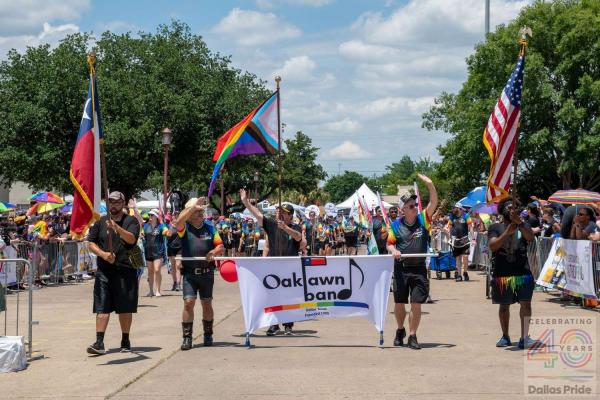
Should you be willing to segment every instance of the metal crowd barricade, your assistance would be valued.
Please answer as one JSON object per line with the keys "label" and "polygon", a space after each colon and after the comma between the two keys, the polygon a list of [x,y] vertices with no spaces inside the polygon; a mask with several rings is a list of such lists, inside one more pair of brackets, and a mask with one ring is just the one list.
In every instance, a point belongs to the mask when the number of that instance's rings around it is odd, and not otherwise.
{"label": "metal crowd barricade", "polygon": [[488,245],[488,238],[486,232],[476,232],[475,244],[473,247],[473,254],[472,265],[487,268],[490,264],[490,259]]}
{"label": "metal crowd barricade", "polygon": [[[0,274],[3,278],[5,289],[8,282],[8,272],[7,263],[16,263],[16,270],[19,271],[18,265],[23,264],[27,273],[28,309],[27,328],[28,326],[27,337],[27,356],[31,359],[33,352],[33,307],[33,293],[34,269],[30,261],[24,258],[2,258],[0,261],[0,265],[2,270],[2,274]],[[19,336],[19,329],[20,293],[21,291],[20,286],[17,286],[16,296],[16,307],[15,312],[16,316],[15,331],[15,336]],[[9,307],[6,296],[8,290],[4,290],[1,294],[3,297],[5,307],[4,330],[4,336],[7,332]],[[19,281],[18,274],[17,275],[17,281]]]}
{"label": "metal crowd barricade", "polygon": [[450,241],[451,239],[449,233],[443,230],[438,230],[433,233],[431,241],[431,246],[434,251],[438,253],[451,251]]}
{"label": "metal crowd barricade", "polygon": [[[532,274],[536,279],[541,272],[542,269],[550,254],[555,238],[551,237],[537,237],[534,241],[529,244],[527,251],[529,266]],[[600,242],[592,242],[591,251],[592,249],[592,267],[594,283],[594,288],[599,298],[600,298]],[[486,269],[486,297],[489,298],[489,294],[491,277],[491,260],[488,254]],[[486,236],[485,245],[487,250],[487,238]]]}
{"label": "metal crowd barricade", "polygon": [[598,298],[600,299],[600,242],[592,242],[592,266],[594,279],[595,289]]}
{"label": "metal crowd barricade", "polygon": [[48,241],[38,240],[29,245],[31,248],[26,249],[35,268],[34,282],[41,281],[47,284],[57,284],[62,282],[67,283],[70,278],[78,280],[91,269],[91,258],[87,256],[89,252],[86,242],[68,241]]}

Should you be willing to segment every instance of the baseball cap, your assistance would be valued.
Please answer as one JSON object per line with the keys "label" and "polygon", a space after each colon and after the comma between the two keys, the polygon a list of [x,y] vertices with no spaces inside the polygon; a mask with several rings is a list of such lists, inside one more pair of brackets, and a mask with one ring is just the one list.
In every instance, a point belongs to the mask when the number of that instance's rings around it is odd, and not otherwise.
{"label": "baseball cap", "polygon": [[[187,209],[195,206],[198,199],[199,198],[193,197],[195,198],[191,198],[186,202],[185,207]],[[202,209],[205,210],[206,208],[206,206],[202,206]]]}
{"label": "baseball cap", "polygon": [[157,217],[159,217],[159,211],[157,209],[153,209],[148,212],[149,215],[153,215]]}
{"label": "baseball cap", "polygon": [[294,213],[294,207],[290,204],[284,204],[279,207],[281,210],[287,213],[292,214]]}
{"label": "baseball cap", "polygon": [[118,191],[114,191],[110,193],[108,197],[109,200],[120,200],[125,201],[125,197],[123,193]]}
{"label": "baseball cap", "polygon": [[454,207],[457,208],[463,209],[464,208],[462,204],[460,202],[456,202],[458,203],[455,203]]}
{"label": "baseball cap", "polygon": [[400,197],[400,204],[403,205],[409,200],[411,200],[411,199],[416,201],[417,199],[417,195],[413,194],[405,194]]}

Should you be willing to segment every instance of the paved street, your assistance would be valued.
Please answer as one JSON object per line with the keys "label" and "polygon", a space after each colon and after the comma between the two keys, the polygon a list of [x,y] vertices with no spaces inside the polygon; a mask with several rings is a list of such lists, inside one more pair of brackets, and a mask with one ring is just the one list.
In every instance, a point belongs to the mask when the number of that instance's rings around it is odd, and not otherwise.
{"label": "paved street", "polygon": [[[94,320],[91,310],[92,282],[45,288],[34,292],[35,307],[34,350],[45,358],[32,362],[26,371],[0,375],[0,398],[45,398],[196,399],[267,399],[274,398],[355,399],[506,399],[523,397],[523,353],[515,348],[498,349],[493,347],[499,336],[497,309],[484,296],[484,276],[473,271],[471,282],[456,283],[452,280],[432,281],[432,295],[436,304],[426,305],[418,337],[424,348],[420,351],[391,347],[395,326],[393,314],[388,315],[385,347],[378,347],[378,334],[370,323],[362,319],[328,319],[298,323],[295,336],[266,337],[263,329],[252,338],[254,347],[248,350],[242,346],[244,329],[237,284],[228,284],[218,277],[215,292],[215,348],[205,348],[198,345],[191,351],[179,352],[181,299],[179,293],[166,291],[163,298],[141,298],[139,312],[134,320],[132,336],[133,354],[123,354],[116,351],[120,338],[117,319],[111,320],[105,342],[112,351],[103,357],[88,356],[84,348],[95,340]],[[534,296],[534,315],[596,316],[596,312],[563,306],[553,295],[537,292]],[[518,339],[518,309],[514,307],[510,334],[514,341]],[[201,324],[197,323],[195,336],[201,335]],[[9,307],[14,304],[14,296],[10,296]],[[171,279],[167,274],[163,288]],[[141,293],[147,293],[145,281]]]}

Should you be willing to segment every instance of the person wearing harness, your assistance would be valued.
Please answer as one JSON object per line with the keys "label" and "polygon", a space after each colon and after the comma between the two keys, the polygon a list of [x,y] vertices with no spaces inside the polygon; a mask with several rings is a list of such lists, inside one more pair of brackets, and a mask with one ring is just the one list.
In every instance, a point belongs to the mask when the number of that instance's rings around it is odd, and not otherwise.
{"label": "person wearing harness", "polygon": [[450,222],[451,223],[451,227],[450,231],[452,239],[453,256],[456,258],[456,267],[455,280],[456,282],[465,281],[469,281],[468,268],[468,257],[470,245],[469,238],[469,228],[467,222],[468,216],[465,212],[460,203],[456,203],[452,210]]}
{"label": "person wearing harness", "polygon": [[[214,315],[212,304],[215,264],[212,258],[225,252],[222,241],[215,227],[206,223],[204,219],[205,211],[204,199],[191,198],[186,204],[185,210],[177,218],[176,226],[178,234],[181,240],[182,266],[184,306],[182,316],[183,341],[180,350],[191,350],[192,344],[195,299],[199,295],[202,307],[202,320],[204,332],[204,346],[213,346],[213,323]],[[206,257],[206,260],[184,260],[190,257]]]}

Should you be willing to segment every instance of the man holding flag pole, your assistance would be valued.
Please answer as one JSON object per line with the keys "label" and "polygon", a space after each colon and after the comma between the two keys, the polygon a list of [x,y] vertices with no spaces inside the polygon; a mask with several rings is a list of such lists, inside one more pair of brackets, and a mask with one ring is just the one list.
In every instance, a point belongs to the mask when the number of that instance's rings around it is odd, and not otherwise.
{"label": "man holding flag pole", "polygon": [[[111,313],[116,312],[119,316],[119,320],[122,332],[121,351],[131,351],[129,336],[132,320],[132,313],[137,312],[138,296],[138,288],[137,271],[132,266],[128,251],[136,246],[140,226],[136,219],[124,213],[125,197],[121,192],[108,193],[106,166],[104,159],[104,147],[100,119],[100,112],[95,73],[95,53],[91,53],[88,57],[90,73],[88,94],[72,159],[70,174],[71,180],[75,187],[71,232],[76,237],[82,237],[92,223],[88,237],[90,244],[90,251],[98,256],[98,267],[94,287],[94,300],[93,311],[96,315],[96,341],[86,349],[89,354],[100,355],[105,354],[104,337]],[[97,222],[101,193],[100,185],[101,165],[103,172],[103,184],[107,199],[108,213]]]}
{"label": "man holding flag pole", "polygon": [[[491,295],[493,303],[499,305],[499,320],[503,334],[496,344],[498,348],[512,345],[509,335],[510,305],[518,302],[520,306],[521,337],[518,343],[518,349],[529,348],[534,343],[528,335],[529,323],[532,313],[531,302],[535,284],[528,264],[527,249],[528,243],[535,239],[530,226],[519,217],[515,186],[517,167],[517,149],[519,122],[521,112],[522,92],[524,78],[525,56],[527,45],[527,36],[532,36],[531,28],[524,27],[520,31],[520,51],[518,61],[489,119],[483,135],[483,141],[491,160],[490,174],[487,182],[486,199],[488,203],[500,200],[497,211],[503,216],[503,221],[490,226],[488,230],[488,243],[492,256],[492,268]],[[511,163],[514,169],[511,186]],[[509,188],[512,192],[512,200],[509,195]]]}

